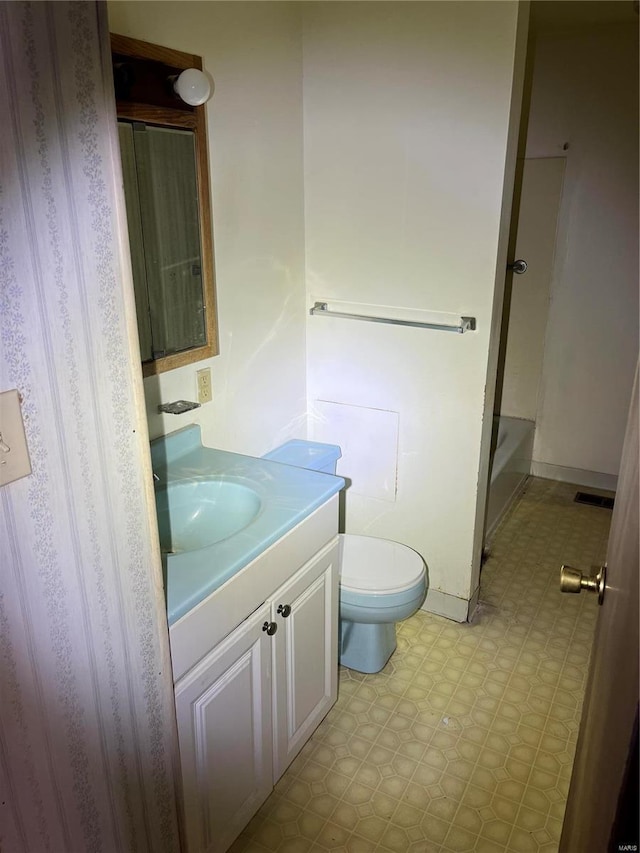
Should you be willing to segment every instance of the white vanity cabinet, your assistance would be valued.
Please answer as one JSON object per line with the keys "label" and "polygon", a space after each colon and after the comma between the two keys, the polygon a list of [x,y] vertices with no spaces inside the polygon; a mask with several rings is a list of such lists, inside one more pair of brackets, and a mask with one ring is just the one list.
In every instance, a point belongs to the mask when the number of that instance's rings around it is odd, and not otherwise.
{"label": "white vanity cabinet", "polygon": [[[337,498],[319,508],[238,574],[194,609],[191,626],[189,612],[170,629],[183,789],[185,832],[188,853],[224,853],[272,790],[273,786],[337,699],[338,577]],[[229,611],[236,614],[240,597],[250,609],[238,624],[202,654],[202,632],[211,637],[228,627]],[[268,595],[264,596],[265,583],[272,586]]]}
{"label": "white vanity cabinet", "polygon": [[275,784],[337,699],[338,634],[337,629],[338,599],[338,545],[336,541],[322,551],[277,592],[272,601],[272,619],[277,627],[273,645],[274,658],[273,681],[274,692],[273,715],[274,741],[273,764],[273,780]]}
{"label": "white vanity cabinet", "polygon": [[175,693],[182,776],[184,817],[188,851],[225,851],[272,790],[272,749],[271,638],[261,629],[270,616],[270,606],[265,604],[176,684]]}

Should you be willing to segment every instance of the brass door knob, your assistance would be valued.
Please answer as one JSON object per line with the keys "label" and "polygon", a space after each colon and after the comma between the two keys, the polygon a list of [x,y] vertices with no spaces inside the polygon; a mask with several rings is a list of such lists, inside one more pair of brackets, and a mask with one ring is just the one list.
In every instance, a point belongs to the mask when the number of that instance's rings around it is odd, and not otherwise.
{"label": "brass door knob", "polygon": [[579,593],[584,589],[598,594],[598,603],[602,604],[604,596],[606,580],[606,566],[600,566],[596,574],[589,576],[584,576],[581,571],[570,566],[562,565],[560,572],[560,586],[561,592],[572,593]]}

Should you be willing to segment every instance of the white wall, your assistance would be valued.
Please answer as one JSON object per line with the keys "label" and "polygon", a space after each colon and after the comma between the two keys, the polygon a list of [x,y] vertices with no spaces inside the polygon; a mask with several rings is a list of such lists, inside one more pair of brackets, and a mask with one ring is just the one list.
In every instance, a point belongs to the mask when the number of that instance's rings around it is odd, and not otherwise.
{"label": "white wall", "polygon": [[211,170],[220,355],[210,360],[214,401],[186,415],[158,415],[157,404],[177,399],[196,399],[196,369],[207,365],[203,362],[144,380],[149,427],[152,438],[193,422],[201,423],[204,442],[213,446],[258,455],[295,434],[304,436],[306,421],[303,176],[302,159],[302,51],[300,6],[294,3],[134,2],[109,2],[110,30],[200,55],[217,88],[207,107]]}
{"label": "white wall", "polygon": [[[202,423],[205,442],[256,455],[289,437],[306,435],[305,354],[307,359],[312,438],[332,438],[318,428],[318,399],[348,404],[348,421],[382,430],[391,470],[373,471],[374,499],[363,494],[360,476],[348,495],[348,528],[403,540],[424,554],[430,568],[430,606],[462,619],[478,582],[480,539],[474,532],[483,513],[488,433],[484,413],[491,410],[495,367],[494,329],[500,311],[505,258],[503,206],[510,198],[509,122],[519,110],[511,111],[518,5],[514,3],[194,3],[110,2],[111,30],[200,54],[217,84],[209,116],[221,355],[212,360],[214,402],[186,416],[157,416],[157,402],[195,395],[195,366],[145,380],[151,435],[194,421]],[[330,298],[478,317],[478,332],[464,335],[338,324],[305,316],[313,299]],[[361,446],[360,437],[341,434],[339,443]]]}
{"label": "white wall", "polygon": [[554,264],[558,216],[561,201],[565,162],[565,157],[524,159],[523,164],[516,242],[513,259],[525,259],[528,267],[524,274],[513,274],[510,279],[509,312],[500,403],[500,415],[536,421],[547,322],[549,314],[550,285]]}
{"label": "white wall", "polygon": [[567,157],[548,322],[534,453],[534,473],[598,485],[614,485],[619,466],[630,395],[638,352],[638,26],[604,25],[537,36],[527,157]]}
{"label": "white wall", "polygon": [[[478,332],[463,335],[312,317],[308,319],[308,385],[314,438],[334,440],[351,450],[340,470],[355,480],[347,496],[346,530],[402,540],[419,551],[428,563],[430,588],[426,607],[462,619],[478,582],[480,538],[473,539],[477,512],[482,523],[486,470],[482,450],[490,432],[482,426],[486,406],[492,407],[495,358],[491,329],[500,312],[506,250],[501,220],[505,182],[518,10],[515,3],[381,3],[306,4],[304,20],[304,113],[306,265],[308,301],[325,300],[477,317]],[[385,460],[377,463],[376,444]]]}

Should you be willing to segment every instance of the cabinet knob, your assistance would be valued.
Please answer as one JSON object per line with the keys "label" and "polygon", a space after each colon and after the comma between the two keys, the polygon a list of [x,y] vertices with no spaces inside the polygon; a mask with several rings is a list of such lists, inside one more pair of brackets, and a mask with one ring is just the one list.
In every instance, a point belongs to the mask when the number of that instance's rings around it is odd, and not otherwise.
{"label": "cabinet knob", "polygon": [[277,614],[282,615],[283,618],[287,618],[291,612],[291,607],[288,603],[284,605],[280,604],[277,609]]}
{"label": "cabinet knob", "polygon": [[275,622],[271,622],[265,621],[261,629],[266,632],[270,636],[274,635],[277,630],[277,625]]}

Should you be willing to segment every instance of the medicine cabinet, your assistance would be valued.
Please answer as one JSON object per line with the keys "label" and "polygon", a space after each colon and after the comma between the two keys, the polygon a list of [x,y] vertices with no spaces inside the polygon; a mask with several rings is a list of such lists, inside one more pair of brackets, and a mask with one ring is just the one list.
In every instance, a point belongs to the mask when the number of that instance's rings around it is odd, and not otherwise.
{"label": "medicine cabinet", "polygon": [[143,374],[147,377],[218,354],[212,232],[205,107],[188,105],[174,92],[173,83],[186,68],[203,69],[200,57],[112,33],[111,43],[118,126]]}

